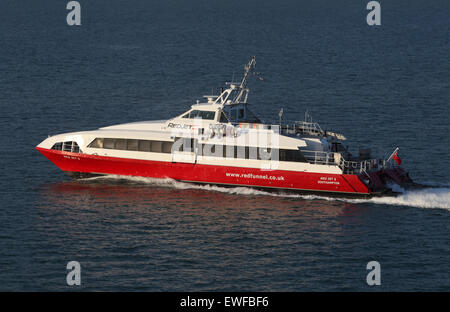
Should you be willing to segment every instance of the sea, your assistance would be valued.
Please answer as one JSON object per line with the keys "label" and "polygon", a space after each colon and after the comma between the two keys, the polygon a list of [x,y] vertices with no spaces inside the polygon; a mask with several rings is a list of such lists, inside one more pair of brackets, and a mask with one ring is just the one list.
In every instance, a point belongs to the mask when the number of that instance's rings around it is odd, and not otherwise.
{"label": "sea", "polygon": [[[446,0],[412,0],[380,1],[381,25],[367,25],[368,0],[277,0],[161,0],[79,0],[81,25],[67,25],[68,1],[0,0],[0,291],[362,291],[450,291],[450,119],[450,3]],[[414,180],[429,187],[416,190],[402,190],[399,196],[368,199],[344,199],[327,196],[276,194],[240,187],[199,186],[175,181],[113,176],[72,181],[34,148],[50,135],[136,121],[167,119],[182,113],[205,94],[215,93],[228,81],[241,79],[244,65],[255,55],[256,69],[261,79],[249,78],[249,104],[260,118],[277,124],[280,108],[284,111],[283,122],[303,120],[306,112],[325,129],[344,134],[351,152],[366,147],[380,157],[387,157],[398,146],[403,166]],[[68,262],[77,261],[80,266],[80,285],[68,285]],[[378,262],[379,285],[368,282],[373,271],[368,262]]]}

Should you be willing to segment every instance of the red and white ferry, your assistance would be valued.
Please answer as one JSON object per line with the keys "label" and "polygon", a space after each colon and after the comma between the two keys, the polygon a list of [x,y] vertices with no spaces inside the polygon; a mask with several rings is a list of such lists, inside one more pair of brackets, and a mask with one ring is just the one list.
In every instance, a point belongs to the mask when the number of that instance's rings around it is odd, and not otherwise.
{"label": "red and white ferry", "polygon": [[323,192],[344,195],[367,196],[391,194],[390,182],[405,186],[413,184],[407,173],[401,168],[396,149],[388,159],[371,159],[369,149],[361,149],[357,156],[353,156],[341,142],[346,138],[334,132],[322,130],[319,125],[308,120],[288,125],[281,124],[281,112],[279,125],[265,124],[251,111],[247,102],[249,90],[246,86],[247,80],[251,74],[255,74],[255,57],[245,67],[244,77],[240,83],[227,83],[228,87],[218,95],[205,95],[205,102],[194,104],[187,112],[168,120],[134,122],[104,127],[97,130],[61,134],[49,137],[35,148],[62,170],[75,178],[81,178],[98,175],[117,175],[175,179],[179,181],[230,186],[243,186],[275,190],[307,192]]}

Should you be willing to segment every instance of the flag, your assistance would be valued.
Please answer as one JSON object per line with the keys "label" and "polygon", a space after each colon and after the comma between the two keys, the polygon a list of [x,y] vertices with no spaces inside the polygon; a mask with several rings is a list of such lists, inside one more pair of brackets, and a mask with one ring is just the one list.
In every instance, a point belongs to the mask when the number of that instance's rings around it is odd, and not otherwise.
{"label": "flag", "polygon": [[400,157],[398,156],[397,152],[395,152],[392,158],[394,159],[394,160],[397,164],[398,165],[400,166],[402,161]]}

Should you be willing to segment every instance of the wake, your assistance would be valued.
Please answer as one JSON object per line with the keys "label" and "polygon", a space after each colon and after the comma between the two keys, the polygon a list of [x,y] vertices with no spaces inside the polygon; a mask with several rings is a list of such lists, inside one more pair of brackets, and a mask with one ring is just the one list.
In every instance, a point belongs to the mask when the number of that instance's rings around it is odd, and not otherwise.
{"label": "wake", "polygon": [[276,193],[259,190],[248,187],[225,187],[207,184],[203,185],[181,182],[170,179],[162,179],[139,177],[112,175],[81,179],[77,181],[93,182],[122,183],[130,185],[148,185],[164,186],[182,190],[187,189],[195,189],[207,191],[213,191],[238,195],[271,196],[287,198],[299,198],[307,200],[318,200],[337,201],[353,203],[367,203],[406,206],[424,208],[437,208],[450,210],[450,183],[438,183],[426,182],[421,184],[428,186],[426,188],[410,190],[406,190],[399,187],[393,187],[393,191],[400,192],[400,195],[393,197],[375,197],[367,199],[354,199],[333,197],[317,195],[309,195]]}

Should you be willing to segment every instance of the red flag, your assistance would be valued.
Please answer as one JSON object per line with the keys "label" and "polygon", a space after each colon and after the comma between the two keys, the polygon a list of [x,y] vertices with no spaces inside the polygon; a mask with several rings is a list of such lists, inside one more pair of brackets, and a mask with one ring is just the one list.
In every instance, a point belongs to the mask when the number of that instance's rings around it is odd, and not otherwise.
{"label": "red flag", "polygon": [[394,159],[397,164],[398,165],[400,166],[402,161],[400,157],[398,155],[396,151],[392,158]]}

